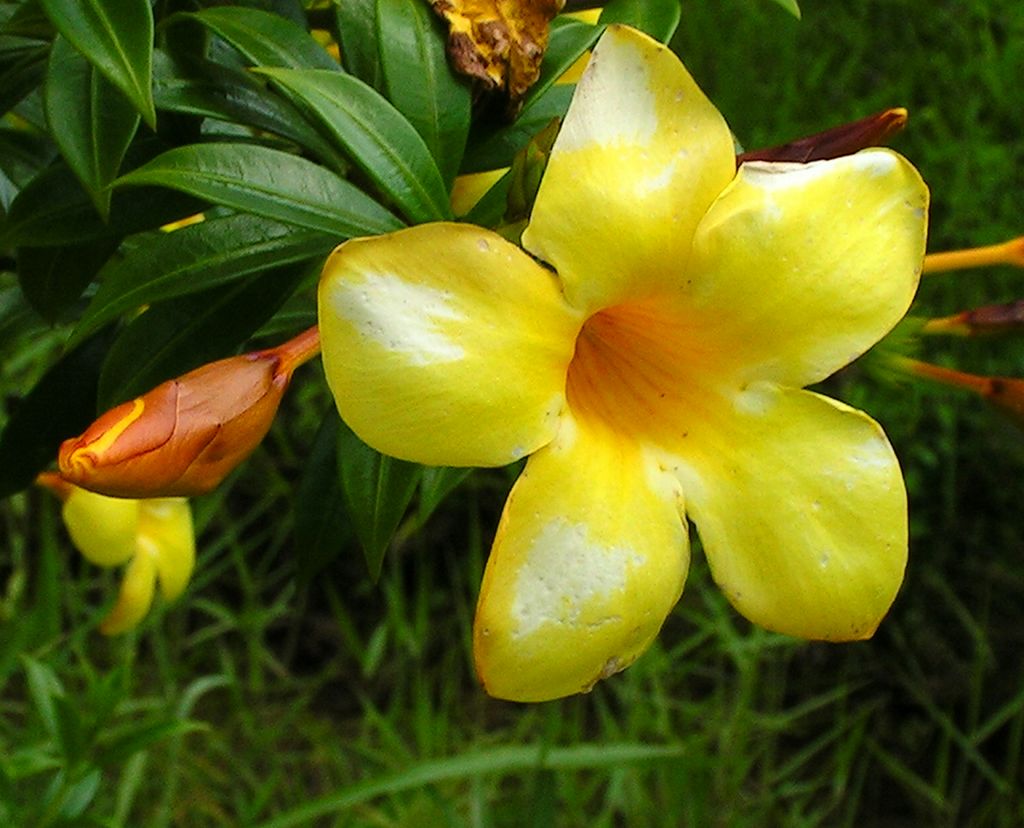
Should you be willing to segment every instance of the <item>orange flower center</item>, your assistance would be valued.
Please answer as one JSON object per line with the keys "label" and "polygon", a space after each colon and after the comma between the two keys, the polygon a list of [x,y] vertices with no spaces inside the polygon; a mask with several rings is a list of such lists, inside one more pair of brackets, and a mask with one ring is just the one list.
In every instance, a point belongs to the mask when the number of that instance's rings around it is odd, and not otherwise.
{"label": "orange flower center", "polygon": [[578,418],[600,422],[616,433],[644,438],[661,445],[675,444],[687,435],[689,425],[709,416],[715,396],[709,389],[721,357],[682,323],[678,314],[668,311],[662,302],[648,301],[611,307],[597,312],[586,321],[577,337],[574,356],[569,367],[567,379],[567,398],[573,414]]}

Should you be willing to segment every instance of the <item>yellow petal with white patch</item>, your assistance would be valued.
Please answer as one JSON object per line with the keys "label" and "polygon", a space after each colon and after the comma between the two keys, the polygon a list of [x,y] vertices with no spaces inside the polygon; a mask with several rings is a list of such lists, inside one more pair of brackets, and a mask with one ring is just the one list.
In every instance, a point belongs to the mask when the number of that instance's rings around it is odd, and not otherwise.
{"label": "yellow petal with white patch", "polygon": [[636,444],[597,424],[567,418],[555,441],[532,456],[508,498],[484,576],[474,627],[474,650],[478,674],[490,695],[511,700],[536,702],[589,690],[594,683],[627,667],[647,648],[681,594],[689,560],[687,533],[679,484]]}
{"label": "yellow petal with white patch", "polygon": [[187,500],[182,498],[163,498],[140,501],[138,536],[138,555],[148,555],[153,559],[163,597],[167,600],[173,600],[183,592],[191,576],[195,563],[195,539],[190,507]]}
{"label": "yellow petal with white patch", "polygon": [[815,383],[852,361],[885,335],[903,317],[916,291],[924,254],[928,191],[916,170],[898,154],[880,148],[832,160],[801,164],[755,162],[742,165],[735,181],[712,206],[696,232],[693,256],[685,278],[683,318],[698,337],[735,362],[742,382],[767,380],[799,386]]}
{"label": "yellow petal with white patch", "polygon": [[361,439],[386,454],[427,464],[500,466],[529,454],[552,439],[565,399],[565,378],[582,318],[565,303],[556,277],[516,247],[490,231],[466,225],[439,223],[419,226],[380,237],[350,241],[337,248],[325,266],[319,289],[319,317],[325,373],[341,416]]}
{"label": "yellow petal with white patch", "polygon": [[588,312],[628,299],[640,299],[681,281],[696,223],[735,174],[734,144],[725,122],[675,56],[660,43],[632,29],[612,25],[602,37],[577,88],[554,147],[523,240],[524,247],[557,269],[570,302]]}
{"label": "yellow petal with white patch", "polygon": [[62,516],[73,543],[86,559],[99,566],[110,567],[125,563],[135,554],[139,512],[139,501],[105,496],[73,486],[63,506]]}
{"label": "yellow petal with white patch", "polygon": [[116,635],[127,631],[137,626],[148,612],[153,599],[156,575],[156,561],[151,554],[142,553],[134,556],[126,568],[119,592],[118,598],[110,612],[100,624],[100,631],[106,635]]}
{"label": "yellow petal with white patch", "polygon": [[907,558],[907,507],[905,490],[897,460],[880,426],[865,414],[817,394],[759,383],[736,395],[730,408],[723,406],[715,420],[693,424],[679,446],[677,471],[715,580],[736,608],[750,620],[769,629],[803,638],[839,641],[870,637],[894,600],[902,580]]}

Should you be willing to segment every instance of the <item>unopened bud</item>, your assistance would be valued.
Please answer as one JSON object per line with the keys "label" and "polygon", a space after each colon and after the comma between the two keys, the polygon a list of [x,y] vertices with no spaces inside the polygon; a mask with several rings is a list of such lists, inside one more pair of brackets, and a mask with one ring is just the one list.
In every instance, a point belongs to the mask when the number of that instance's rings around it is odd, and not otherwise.
{"label": "unopened bud", "polygon": [[97,419],[81,436],[64,441],[57,458],[62,477],[69,482],[98,493],[118,497],[142,498],[198,495],[209,491],[254,450],[269,429],[294,368],[319,352],[319,332],[315,327],[277,348],[249,353],[211,363],[160,385],[140,397],[113,408]]}
{"label": "unopened bud", "polygon": [[954,387],[970,391],[984,399],[1010,418],[1019,427],[1024,429],[1024,379],[1007,377],[991,377],[964,372],[912,359],[903,358],[898,361],[898,367],[910,374]]}
{"label": "unopened bud", "polygon": [[993,335],[1024,332],[1024,300],[1017,300],[1010,303],[989,305],[961,312],[951,316],[933,319],[924,324],[922,331],[929,334],[948,334],[968,337]]}
{"label": "unopened bud", "polygon": [[882,144],[888,137],[902,129],[907,121],[907,111],[903,108],[891,108],[870,116],[777,146],[743,153],[737,156],[737,165],[749,161],[797,162],[802,163],[839,157],[852,154],[866,148]]}

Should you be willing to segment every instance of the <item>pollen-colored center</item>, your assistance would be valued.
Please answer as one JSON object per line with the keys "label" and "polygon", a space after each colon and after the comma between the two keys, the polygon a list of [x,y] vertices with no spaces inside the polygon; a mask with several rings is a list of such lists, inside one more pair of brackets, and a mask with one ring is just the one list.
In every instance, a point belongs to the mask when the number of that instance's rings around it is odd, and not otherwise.
{"label": "pollen-colored center", "polygon": [[579,333],[567,378],[567,396],[570,408],[576,417],[600,422],[619,434],[645,438],[661,444],[672,443],[685,436],[690,424],[709,414],[717,355],[706,346],[673,315],[654,301],[641,304],[620,305],[601,310],[587,320]]}

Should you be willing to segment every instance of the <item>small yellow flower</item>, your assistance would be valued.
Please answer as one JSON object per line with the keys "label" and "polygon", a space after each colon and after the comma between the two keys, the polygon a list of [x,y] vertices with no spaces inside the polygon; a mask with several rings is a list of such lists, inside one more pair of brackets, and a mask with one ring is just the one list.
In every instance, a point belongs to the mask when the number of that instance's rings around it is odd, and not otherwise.
{"label": "small yellow flower", "polygon": [[580,83],[551,155],[522,244],[530,255],[486,229],[442,222],[344,244],[330,257],[321,280],[319,309],[325,371],[340,414],[365,441],[385,453],[428,464],[497,466],[530,455],[501,518],[481,589],[473,635],[477,670],[489,693],[512,700],[542,700],[580,692],[630,664],[651,642],[682,591],[689,561],[688,518],[695,522],[715,580],[741,614],[769,629],[812,639],[849,640],[870,637],[901,586],[907,555],[906,493],[897,460],[880,426],[863,413],[806,389],[865,352],[903,317],[916,291],[924,250],[928,191],[911,164],[882,148],[808,164],[757,161],[737,166],[729,128],[671,51],[634,30],[613,25],[602,38]]}
{"label": "small yellow flower", "polygon": [[117,602],[99,626],[102,633],[112,636],[136,627],[151,607],[157,580],[164,599],[169,601],[178,597],[186,587],[195,564],[195,543],[191,513],[187,500],[180,498],[169,498],[134,500],[110,497],[89,491],[63,481],[56,474],[42,474],[37,481],[63,499],[62,516],[72,542],[86,559],[102,568],[127,564]]}

